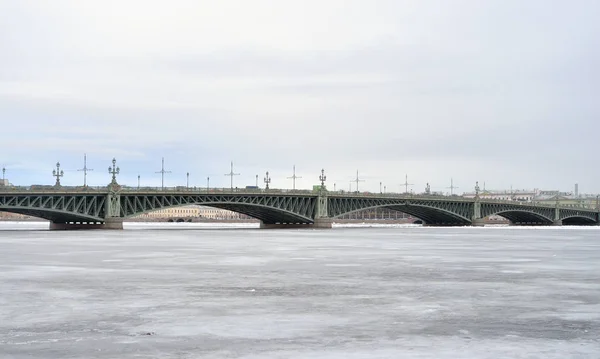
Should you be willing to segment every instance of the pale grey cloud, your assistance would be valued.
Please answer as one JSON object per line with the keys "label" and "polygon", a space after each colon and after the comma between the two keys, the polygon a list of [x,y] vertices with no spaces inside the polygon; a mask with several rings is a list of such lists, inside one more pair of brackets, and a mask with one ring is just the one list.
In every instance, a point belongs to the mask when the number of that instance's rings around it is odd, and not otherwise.
{"label": "pale grey cloud", "polygon": [[[306,187],[315,183],[320,169],[326,167],[330,180],[345,189],[358,168],[365,177],[364,189],[378,190],[380,180],[396,191],[407,173],[418,191],[429,181],[440,189],[448,185],[451,176],[466,191],[479,179],[497,188],[569,188],[577,181],[583,190],[600,192],[594,145],[597,140],[600,84],[598,26],[595,17],[600,7],[595,1],[350,1],[148,1],[0,1],[0,108],[4,134],[1,161],[11,168],[14,183],[51,182],[47,169],[59,158],[71,169],[79,168],[83,151],[95,166],[103,169],[114,155],[123,163],[123,181],[135,182],[138,173],[156,185],[161,156],[165,156],[173,172],[168,183],[181,185],[188,170],[199,185],[210,175],[214,185],[226,185],[229,160],[234,160],[243,176],[236,178],[240,185],[253,184],[256,176],[269,169],[279,186],[290,185],[291,165],[296,164],[303,177],[297,185]],[[95,172],[89,180],[104,183],[107,177]],[[77,172],[64,179],[79,184]]]}

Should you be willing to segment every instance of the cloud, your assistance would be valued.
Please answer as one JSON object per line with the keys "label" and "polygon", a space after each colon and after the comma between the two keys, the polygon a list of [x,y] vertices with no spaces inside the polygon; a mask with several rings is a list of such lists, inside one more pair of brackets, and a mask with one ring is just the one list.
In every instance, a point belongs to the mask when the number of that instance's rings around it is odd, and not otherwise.
{"label": "cloud", "polygon": [[[3,128],[1,163],[11,164],[13,182],[25,184],[52,180],[45,173],[60,158],[68,168],[77,169],[85,151],[93,167],[104,168],[113,156],[121,162],[123,181],[135,181],[139,173],[147,182],[159,183],[160,158],[164,156],[172,171],[169,184],[180,184],[188,171],[199,184],[212,175],[214,185],[226,185],[231,159],[243,174],[235,180],[251,184],[268,169],[275,185],[290,185],[292,164],[305,174],[296,184],[307,187],[314,184],[321,168],[326,168],[330,179],[346,186],[358,170],[367,178],[363,188],[377,192],[380,181],[397,187],[407,173],[419,191],[427,181],[443,189],[452,177],[467,191],[478,179],[500,189],[509,187],[569,189],[577,181],[585,192],[600,192],[594,147],[598,130],[599,59],[598,28],[594,15],[600,7],[596,2],[494,1],[357,1],[170,1],[56,1],[49,3],[40,1],[0,2],[0,110]],[[89,180],[104,183],[107,177],[95,172]],[[81,180],[74,174],[63,181],[75,184]]]}

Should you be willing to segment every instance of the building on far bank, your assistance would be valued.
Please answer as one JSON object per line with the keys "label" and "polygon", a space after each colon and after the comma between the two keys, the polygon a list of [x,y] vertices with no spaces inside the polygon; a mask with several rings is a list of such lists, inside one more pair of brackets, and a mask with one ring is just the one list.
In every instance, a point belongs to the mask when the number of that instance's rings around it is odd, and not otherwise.
{"label": "building on far bank", "polygon": [[[537,189],[531,190],[505,190],[497,191],[483,190],[479,193],[479,197],[483,199],[513,201],[522,202],[555,204],[557,203],[562,206],[568,206],[588,208],[600,208],[600,195],[592,194],[584,194],[578,193],[578,187],[576,187],[576,192],[564,192],[556,190],[541,190]],[[467,192],[463,194],[463,198],[475,198],[475,192]]]}
{"label": "building on far bank", "polygon": [[371,209],[368,209],[352,212],[339,217],[338,219],[349,220],[393,220],[414,219],[413,217],[405,213],[398,211],[385,208],[375,208]]}
{"label": "building on far bank", "polygon": [[[12,220],[16,221],[23,220],[29,220],[34,218],[36,218],[28,215],[0,211],[0,219],[5,220]],[[40,220],[42,220],[41,217]]]}
{"label": "building on far bank", "polygon": [[[524,202],[529,202],[533,201],[539,191],[537,189],[533,190],[503,190],[497,191],[484,189],[479,193],[479,197],[483,199],[500,200],[509,200]],[[463,194],[463,197],[468,198],[475,198],[475,192],[467,192]]]}
{"label": "building on far bank", "polygon": [[160,209],[155,211],[144,213],[134,217],[135,218],[147,218],[151,219],[168,218],[201,218],[213,220],[229,220],[252,219],[252,217],[239,213],[227,210],[205,206],[193,205],[184,206]]}
{"label": "building on far bank", "polygon": [[562,206],[567,206],[589,208],[600,208],[600,195],[592,194],[581,194],[575,195],[571,193],[567,193],[556,191],[542,191],[542,193],[533,200],[537,203],[544,203],[555,204],[557,203]]}

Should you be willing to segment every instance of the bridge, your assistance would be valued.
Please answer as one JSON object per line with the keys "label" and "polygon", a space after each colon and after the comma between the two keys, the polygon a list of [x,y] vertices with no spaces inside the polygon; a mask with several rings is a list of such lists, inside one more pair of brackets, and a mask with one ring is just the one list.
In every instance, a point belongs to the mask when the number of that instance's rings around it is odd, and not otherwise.
{"label": "bridge", "polygon": [[50,221],[50,229],[123,229],[123,220],[144,213],[165,208],[189,205],[204,205],[238,212],[261,220],[261,228],[293,227],[310,228],[330,228],[335,219],[352,212],[368,209],[385,208],[406,213],[420,219],[424,225],[437,226],[481,226],[484,218],[491,215],[500,215],[515,225],[600,225],[600,213],[598,209],[525,202],[490,200],[452,196],[415,195],[403,194],[367,194],[319,191],[264,189],[246,189],[242,190],[213,188],[129,188],[118,185],[113,177],[113,183],[105,187],[64,187],[60,186],[28,187],[0,187],[0,211],[10,212],[38,217]]}

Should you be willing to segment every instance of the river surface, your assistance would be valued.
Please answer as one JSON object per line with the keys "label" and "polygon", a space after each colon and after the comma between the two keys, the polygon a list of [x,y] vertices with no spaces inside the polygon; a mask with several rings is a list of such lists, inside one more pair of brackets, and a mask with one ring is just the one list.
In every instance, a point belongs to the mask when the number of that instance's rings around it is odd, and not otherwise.
{"label": "river surface", "polygon": [[600,358],[600,227],[546,228],[427,228],[419,227],[335,228],[331,230],[262,230],[234,225],[224,228],[192,224],[127,224],[124,231],[46,231],[47,224],[23,223],[0,223],[0,358],[342,358],[346,359],[369,358]]}

